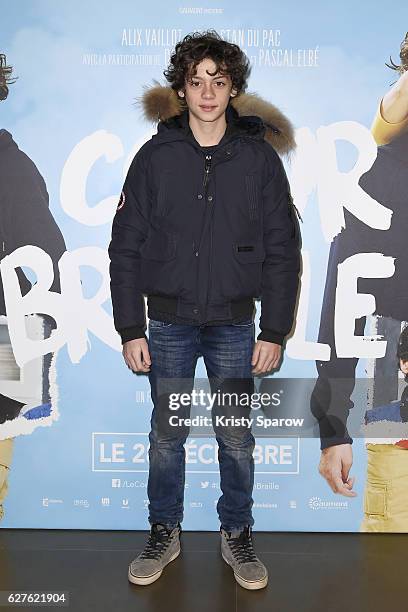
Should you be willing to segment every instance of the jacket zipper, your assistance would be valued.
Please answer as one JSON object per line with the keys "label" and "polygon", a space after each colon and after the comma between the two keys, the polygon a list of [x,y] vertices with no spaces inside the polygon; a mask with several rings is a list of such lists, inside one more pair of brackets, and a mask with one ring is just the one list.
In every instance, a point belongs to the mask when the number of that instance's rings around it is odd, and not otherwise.
{"label": "jacket zipper", "polygon": [[[205,155],[205,161],[204,176],[202,185],[204,201],[206,199],[207,191],[207,187],[211,166],[212,155],[207,154],[209,155]],[[198,250],[201,248],[201,234],[198,239],[197,246],[194,240],[193,243],[193,249],[196,256],[198,256],[199,252]]]}
{"label": "jacket zipper", "polygon": [[[209,265],[209,272],[207,290],[206,300],[206,304],[208,304],[211,287],[212,262],[213,240],[213,228],[211,220],[209,228],[210,236],[210,242]],[[209,175],[211,170],[212,155],[208,154],[205,159],[205,172],[203,185],[204,193],[204,199],[207,195],[207,188],[209,179]]]}
{"label": "jacket zipper", "polygon": [[[205,206],[207,206],[207,190],[211,168],[212,154],[206,154],[205,157],[204,175],[203,180],[202,187]],[[197,246],[194,240],[193,247],[195,255],[198,256],[201,248],[202,240],[206,222],[206,217],[207,209],[205,208],[204,211],[204,219],[203,221],[204,225],[201,230],[200,236],[198,238],[198,243]],[[209,272],[209,278],[207,282],[207,302],[208,300],[209,283],[211,276],[211,267],[212,245],[212,238],[211,223],[209,228],[210,234],[210,241]],[[197,271],[196,279],[198,283],[198,269]]]}
{"label": "jacket zipper", "polygon": [[203,183],[204,196],[206,196],[206,190],[209,178],[209,176],[211,168],[212,155],[208,154],[205,157],[205,171]]}

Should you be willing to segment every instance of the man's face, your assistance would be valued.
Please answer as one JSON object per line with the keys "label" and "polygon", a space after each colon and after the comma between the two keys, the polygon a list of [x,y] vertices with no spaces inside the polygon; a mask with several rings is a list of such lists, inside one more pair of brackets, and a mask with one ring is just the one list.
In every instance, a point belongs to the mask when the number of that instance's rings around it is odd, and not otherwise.
{"label": "man's face", "polygon": [[216,120],[225,112],[230,96],[236,96],[236,91],[232,89],[232,81],[229,75],[223,76],[218,73],[214,76],[210,76],[207,72],[215,73],[216,66],[212,59],[206,58],[197,65],[196,74],[186,79],[185,86],[185,97],[190,112],[201,121],[212,122]]}
{"label": "man's face", "polygon": [[400,359],[400,367],[401,371],[405,374],[408,374],[408,360],[404,359]]}

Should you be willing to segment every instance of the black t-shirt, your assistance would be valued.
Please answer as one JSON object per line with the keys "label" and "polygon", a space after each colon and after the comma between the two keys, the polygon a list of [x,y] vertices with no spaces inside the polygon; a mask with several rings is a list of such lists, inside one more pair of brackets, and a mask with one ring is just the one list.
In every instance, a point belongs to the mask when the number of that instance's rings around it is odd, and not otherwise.
{"label": "black t-shirt", "polygon": [[213,154],[215,151],[219,146],[219,144],[215,144],[217,145],[207,146],[200,146],[201,150],[206,154]]}

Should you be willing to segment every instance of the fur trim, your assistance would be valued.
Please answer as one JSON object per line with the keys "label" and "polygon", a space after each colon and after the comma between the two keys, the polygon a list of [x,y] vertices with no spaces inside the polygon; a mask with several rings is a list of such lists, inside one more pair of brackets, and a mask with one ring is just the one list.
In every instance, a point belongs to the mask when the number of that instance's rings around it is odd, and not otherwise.
{"label": "fur trim", "polygon": [[[286,116],[275,106],[254,93],[242,93],[236,97],[231,99],[231,104],[240,116],[256,115],[262,119],[266,127],[265,138],[280,155],[286,155],[295,149],[294,127]],[[175,115],[179,115],[187,107],[184,99],[180,98],[170,86],[161,85],[157,80],[153,80],[154,86],[144,85],[144,91],[141,97],[136,99],[136,103],[142,107],[144,118],[152,122],[164,121]]]}

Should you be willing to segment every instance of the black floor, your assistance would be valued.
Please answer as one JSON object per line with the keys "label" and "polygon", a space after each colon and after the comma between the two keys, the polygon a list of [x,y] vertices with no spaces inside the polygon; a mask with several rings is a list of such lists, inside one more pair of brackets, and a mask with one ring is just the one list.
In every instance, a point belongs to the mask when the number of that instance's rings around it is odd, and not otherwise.
{"label": "black floor", "polygon": [[[224,562],[219,552],[219,534],[214,532],[182,532],[182,554],[166,567],[160,579],[151,585],[142,587],[127,583],[127,565],[143,547],[148,532],[120,531],[17,530],[0,528],[0,591],[69,591],[70,597],[69,610],[76,612],[88,611],[143,612],[237,612],[251,611],[306,612],[372,612],[394,610],[408,611],[408,534],[390,534],[254,533],[256,552],[268,567],[269,581],[267,588],[257,591],[247,591],[235,583],[232,571]],[[0,611],[15,610],[16,606],[0,607]]]}

